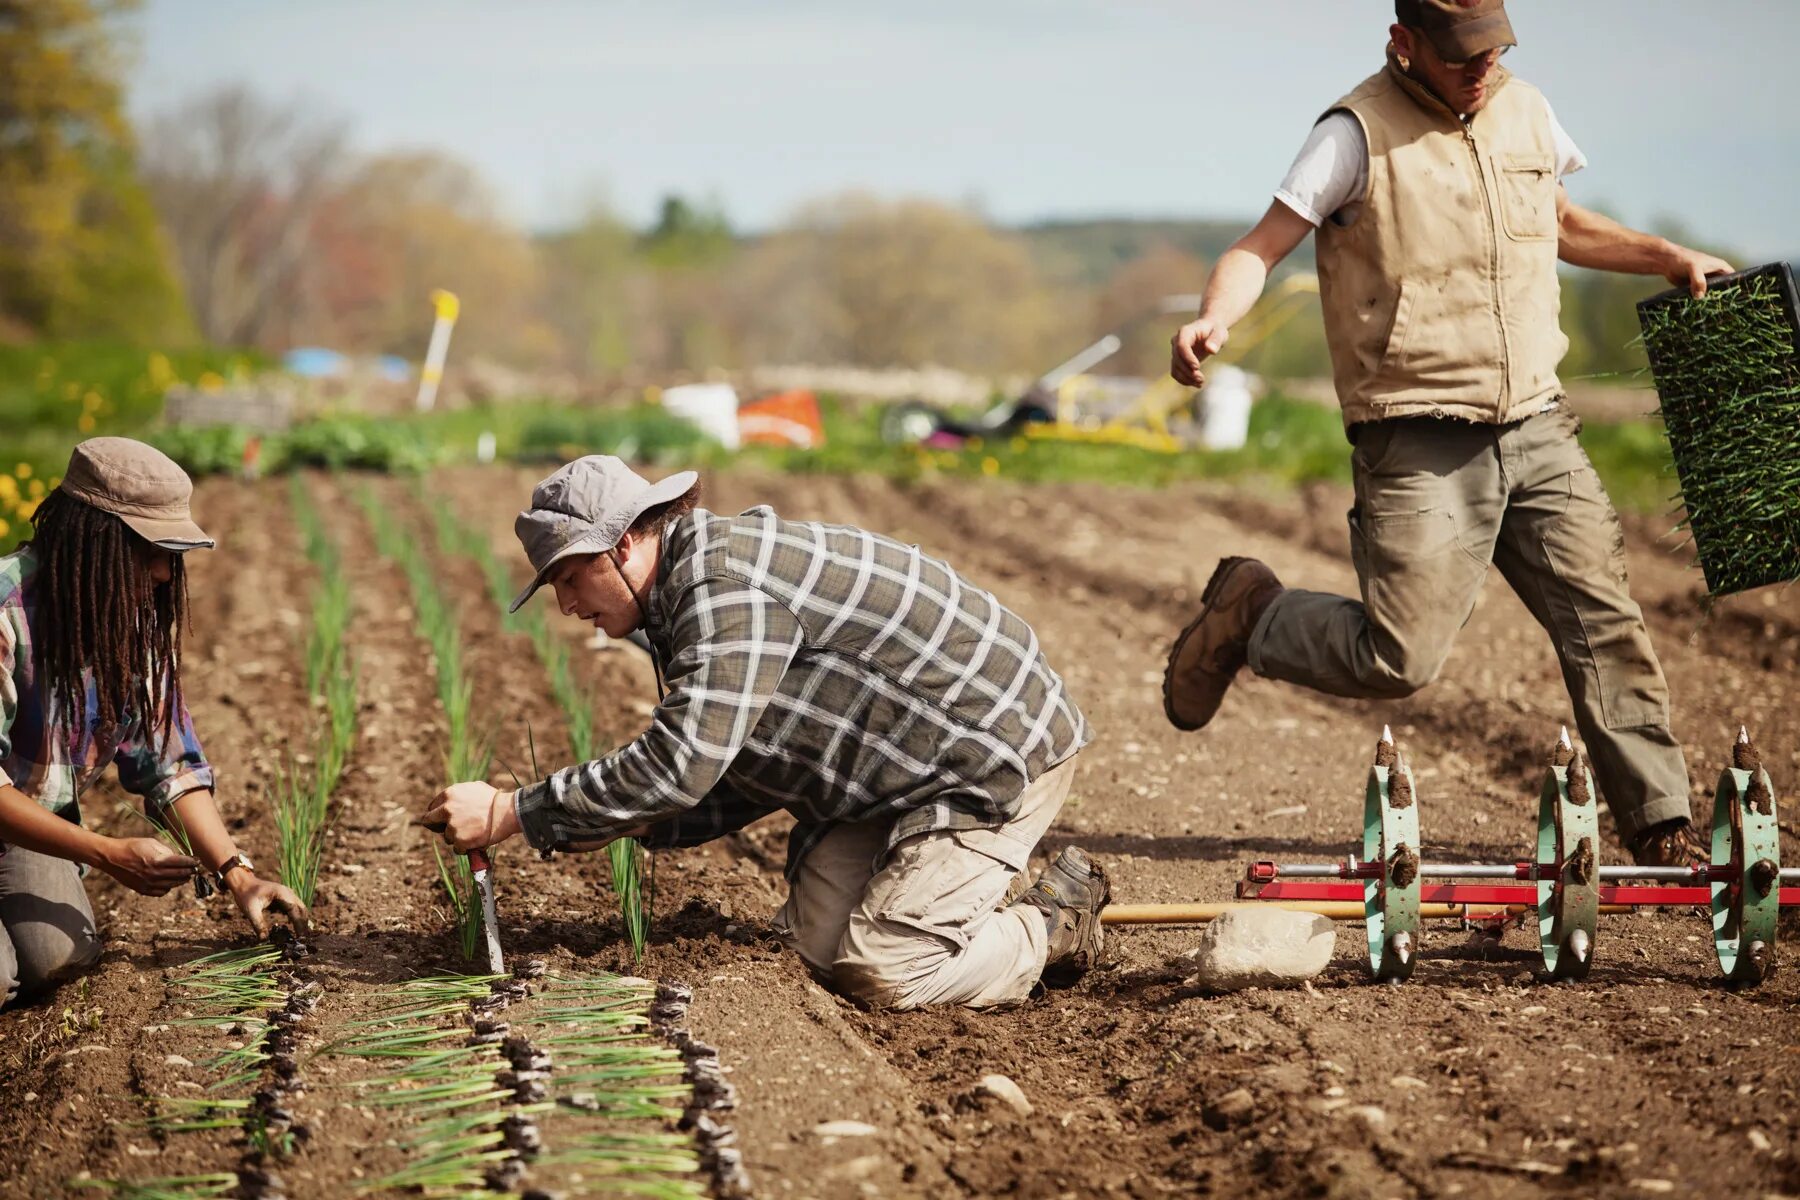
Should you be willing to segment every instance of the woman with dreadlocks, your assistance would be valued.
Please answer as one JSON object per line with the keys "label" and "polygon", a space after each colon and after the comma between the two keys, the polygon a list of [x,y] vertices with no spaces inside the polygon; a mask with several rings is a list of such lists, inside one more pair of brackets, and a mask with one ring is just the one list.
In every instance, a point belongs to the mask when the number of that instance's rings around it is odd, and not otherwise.
{"label": "woman with dreadlocks", "polygon": [[[185,551],[214,545],[190,516],[191,481],[174,462],[152,447],[124,438],[95,438],[76,447],[63,482],[46,497],[34,517],[34,536],[13,553],[0,558],[0,856],[0,1004],[91,966],[101,948],[81,878],[82,868],[98,868],[137,892],[160,896],[191,878],[203,897],[215,879],[262,936],[273,910],[304,930],[307,911],[290,889],[259,879],[224,827],[212,800],[214,773],[204,758],[180,689],[181,634],[186,621]],[[109,837],[82,828],[79,798],[111,762],[124,788],[143,797],[146,817],[187,844],[191,857],[152,837]]]}

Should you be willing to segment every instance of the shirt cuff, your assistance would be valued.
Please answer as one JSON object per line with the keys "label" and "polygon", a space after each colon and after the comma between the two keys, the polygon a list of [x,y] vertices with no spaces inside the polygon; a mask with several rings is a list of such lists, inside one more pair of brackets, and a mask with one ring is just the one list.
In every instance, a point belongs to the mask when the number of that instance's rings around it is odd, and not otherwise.
{"label": "shirt cuff", "polygon": [[515,813],[526,841],[535,849],[542,851],[558,849],[559,840],[551,820],[554,799],[547,781],[541,781],[516,789],[514,803]]}
{"label": "shirt cuff", "polygon": [[1307,221],[1315,228],[1322,226],[1326,216],[1317,213],[1308,205],[1304,203],[1285,190],[1277,190],[1274,194],[1274,198]]}
{"label": "shirt cuff", "polygon": [[212,790],[215,786],[215,777],[211,766],[202,766],[194,768],[185,769],[159,783],[143,796],[146,808],[165,809],[187,794],[200,790]]}

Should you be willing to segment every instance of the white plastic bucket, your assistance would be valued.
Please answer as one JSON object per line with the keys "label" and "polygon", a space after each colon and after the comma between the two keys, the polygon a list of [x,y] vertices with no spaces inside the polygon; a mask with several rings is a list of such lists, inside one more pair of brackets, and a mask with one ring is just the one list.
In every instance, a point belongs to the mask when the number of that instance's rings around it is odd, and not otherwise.
{"label": "white plastic bucket", "polygon": [[726,383],[701,383],[670,387],[662,392],[662,406],[671,414],[693,423],[704,433],[731,450],[739,449],[738,398],[734,388]]}
{"label": "white plastic bucket", "polygon": [[1203,447],[1213,450],[1230,450],[1242,448],[1246,444],[1251,410],[1253,402],[1252,379],[1248,372],[1236,366],[1222,365],[1206,369],[1207,383],[1200,396],[1200,442]]}

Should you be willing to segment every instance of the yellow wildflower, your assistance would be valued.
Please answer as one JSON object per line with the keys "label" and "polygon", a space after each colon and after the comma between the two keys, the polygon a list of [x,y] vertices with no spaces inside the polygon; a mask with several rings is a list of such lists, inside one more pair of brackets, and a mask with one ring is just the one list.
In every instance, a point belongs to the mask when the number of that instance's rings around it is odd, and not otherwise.
{"label": "yellow wildflower", "polygon": [[19,462],[16,467],[15,472],[19,480],[26,480],[32,477],[32,468],[30,464],[26,462]]}
{"label": "yellow wildflower", "polygon": [[0,501],[11,502],[18,498],[19,492],[17,479],[10,475],[0,475]]}
{"label": "yellow wildflower", "polygon": [[198,381],[198,385],[204,392],[216,392],[223,389],[225,380],[215,372],[207,371],[201,375]]}
{"label": "yellow wildflower", "polygon": [[83,412],[78,419],[77,424],[78,430],[84,434],[93,432],[96,427],[95,419],[91,413],[87,412]]}
{"label": "yellow wildflower", "polygon": [[32,479],[29,485],[29,495],[34,500],[42,498],[45,493],[45,486],[43,480],[39,479]]}
{"label": "yellow wildflower", "polygon": [[982,459],[981,466],[982,474],[986,476],[997,476],[1000,470],[1000,465],[998,461],[995,457],[989,456]]}

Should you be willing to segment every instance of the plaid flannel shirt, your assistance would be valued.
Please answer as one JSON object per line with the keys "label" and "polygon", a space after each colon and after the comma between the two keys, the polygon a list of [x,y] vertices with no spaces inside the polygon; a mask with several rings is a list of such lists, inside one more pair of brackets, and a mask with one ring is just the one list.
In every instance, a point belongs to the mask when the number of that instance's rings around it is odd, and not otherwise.
{"label": "plaid flannel shirt", "polygon": [[1025,622],[944,563],[896,541],[853,527],[783,521],[764,506],[731,518],[698,510],[665,532],[659,570],[647,596],[645,630],[666,678],[667,692],[643,735],[610,756],[564,769],[519,792],[516,805],[526,837],[539,850],[607,839],[648,824],[647,844],[661,848],[701,844],[784,808],[799,821],[789,841],[788,873],[839,822],[892,821],[886,848],[921,832],[999,827],[1015,815],[1024,787],[1087,743],[1088,726]]}
{"label": "plaid flannel shirt", "polygon": [[47,716],[48,699],[36,682],[31,626],[34,561],[28,548],[0,558],[0,765],[6,780],[52,812],[80,824],[79,796],[112,764],[117,765],[120,782],[129,791],[144,797],[147,809],[162,809],[189,792],[214,787],[214,773],[206,761],[185,704],[178,710],[167,744],[161,747],[140,713],[126,720],[117,738],[99,744],[92,733],[98,721],[97,698],[90,683],[85,717],[78,733],[53,735]]}

